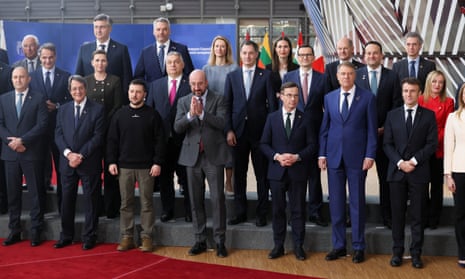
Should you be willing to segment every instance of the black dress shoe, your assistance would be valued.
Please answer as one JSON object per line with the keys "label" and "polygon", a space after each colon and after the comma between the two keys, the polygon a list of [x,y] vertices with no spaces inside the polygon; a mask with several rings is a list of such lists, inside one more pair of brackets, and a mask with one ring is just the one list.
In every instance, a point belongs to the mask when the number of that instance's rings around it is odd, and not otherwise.
{"label": "black dress shoe", "polygon": [[239,215],[235,217],[234,218],[229,220],[228,223],[228,225],[236,225],[247,221],[247,219],[245,215]]}
{"label": "black dress shoe", "polygon": [[402,257],[397,255],[393,255],[390,261],[390,265],[393,267],[398,267],[402,265]]}
{"label": "black dress shoe", "polygon": [[355,250],[354,253],[352,260],[355,263],[361,263],[365,260],[364,255],[364,251],[362,250]]}
{"label": "black dress shoe", "polygon": [[96,244],[96,241],[94,240],[87,240],[89,241],[85,241],[82,246],[82,250],[89,250],[94,248]]}
{"label": "black dress shoe", "polygon": [[296,257],[297,260],[301,260],[302,261],[306,259],[306,254],[302,247],[301,246],[294,248],[294,253]]}
{"label": "black dress shoe", "polygon": [[267,222],[266,217],[260,216],[262,217],[257,217],[256,220],[256,226],[258,227],[262,227],[267,225]]}
{"label": "black dress shoe", "polygon": [[32,248],[33,247],[36,247],[40,245],[41,243],[41,241],[39,240],[31,240],[30,244]]}
{"label": "black dress shoe", "polygon": [[21,241],[21,238],[20,233],[10,234],[12,233],[10,233],[7,239],[4,240],[2,244],[3,246],[7,246],[12,245]]}
{"label": "black dress shoe", "polygon": [[40,245],[41,244],[40,233],[36,232],[32,233],[31,241],[30,243],[31,247],[35,247]]}
{"label": "black dress shoe", "polygon": [[284,249],[281,245],[280,247],[274,247],[268,255],[268,259],[275,259],[280,257],[284,255]]}
{"label": "black dress shoe", "polygon": [[330,261],[335,260],[339,258],[347,256],[347,252],[345,248],[340,248],[342,249],[334,249],[327,254],[325,258],[325,260]]}
{"label": "black dress shoe", "polygon": [[63,248],[72,244],[72,241],[70,240],[59,240],[59,241],[55,243],[53,247],[57,249]]}
{"label": "black dress shoe", "polygon": [[168,221],[173,220],[173,214],[163,213],[165,214],[162,214],[160,218],[161,222],[170,222]]}
{"label": "black dress shoe", "polygon": [[207,247],[205,242],[196,242],[193,247],[189,250],[188,254],[191,256],[197,255],[206,251]]}
{"label": "black dress shoe", "polygon": [[224,244],[225,243],[220,243],[218,244],[217,245],[217,256],[221,258],[227,257],[228,253],[226,248]]}
{"label": "black dress shoe", "polygon": [[319,226],[326,227],[328,226],[328,223],[319,216],[310,216],[309,218],[309,222],[313,223]]}
{"label": "black dress shoe", "polygon": [[419,255],[417,256],[412,256],[412,266],[415,268],[419,268],[417,269],[423,268],[423,263]]}

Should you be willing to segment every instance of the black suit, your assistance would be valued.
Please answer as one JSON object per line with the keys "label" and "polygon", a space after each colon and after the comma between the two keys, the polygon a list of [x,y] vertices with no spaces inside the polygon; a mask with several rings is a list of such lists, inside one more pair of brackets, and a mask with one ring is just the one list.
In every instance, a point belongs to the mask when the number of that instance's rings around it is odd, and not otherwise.
{"label": "black suit", "polygon": [[[340,61],[339,60],[328,64],[326,64],[325,69],[325,93],[328,93],[339,88],[340,86],[339,82],[337,79],[337,68],[340,63]],[[359,68],[366,66],[364,64],[352,59],[352,63],[355,67],[356,71]]]}
{"label": "black suit", "polygon": [[[390,195],[389,184],[387,181],[387,170],[389,161],[383,150],[383,137],[384,133],[380,132],[380,128],[383,128],[388,112],[393,109],[403,104],[401,93],[401,89],[397,74],[391,70],[381,67],[381,75],[379,79],[378,86],[375,96],[376,96],[376,101],[378,125],[378,138],[376,160],[376,165],[379,182],[381,212],[384,224],[389,226],[391,222],[391,216]],[[356,84],[370,91],[370,82],[371,74],[366,66],[356,70]]]}
{"label": "black suit", "polygon": [[[436,66],[434,62],[427,60],[422,57],[420,57],[418,70],[416,78],[420,80],[422,86],[421,90],[423,91],[426,81],[427,75],[432,71],[436,70]],[[409,68],[410,66],[407,58],[404,59],[393,64],[392,70],[398,74],[399,80],[401,83],[404,78],[409,77]]]}
{"label": "black suit", "polygon": [[[20,115],[18,119],[15,103],[15,91],[11,91],[5,94],[0,97],[0,136],[2,143],[2,150],[1,159],[4,160],[6,176],[8,196],[9,218],[9,228],[12,234],[16,234],[21,232],[21,226],[22,192],[21,188],[23,173],[27,181],[32,206],[30,214],[31,218],[31,225],[32,239],[39,237],[44,222],[43,218],[45,207],[45,194],[43,174],[43,160],[45,153],[45,137],[47,126],[47,120],[48,116],[45,102],[40,93],[29,90],[24,99]],[[26,150],[23,152],[17,152],[8,147],[9,142],[8,137],[20,137]]]}
{"label": "black suit", "polygon": [[[412,256],[421,256],[424,235],[423,218],[426,212],[426,201],[428,185],[430,178],[429,159],[434,154],[438,142],[437,135],[437,129],[434,112],[419,106],[418,107],[414,117],[413,126],[410,137],[407,133],[406,122],[405,107],[401,106],[389,112],[385,123],[384,144],[384,150],[389,160],[389,165],[387,178],[390,183],[390,187],[392,214],[393,254],[399,256],[403,255],[404,249],[404,236],[405,220],[407,205],[407,200],[410,200],[411,231],[412,237],[410,252]],[[399,161],[403,160],[407,161],[414,157],[418,163],[413,171],[409,173],[403,172],[397,165]]]}
{"label": "black suit", "polygon": [[[273,71],[272,68],[272,64],[267,64],[266,67],[267,70],[271,71],[271,80],[273,88],[276,93],[279,93],[280,91],[281,86],[283,82],[280,75],[279,70],[277,71]],[[288,65],[287,72],[290,72],[295,70],[299,68],[299,65],[292,62]]]}
{"label": "black suit", "polygon": [[8,54],[7,54],[6,50],[2,49],[0,49],[0,62],[2,62],[6,64],[9,64]]}

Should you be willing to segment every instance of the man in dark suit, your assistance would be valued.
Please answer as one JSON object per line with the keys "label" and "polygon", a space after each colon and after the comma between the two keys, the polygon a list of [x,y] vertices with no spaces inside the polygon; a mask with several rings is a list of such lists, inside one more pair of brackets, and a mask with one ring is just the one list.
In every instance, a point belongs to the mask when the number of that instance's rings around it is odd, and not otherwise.
{"label": "man in dark suit", "polygon": [[267,177],[269,181],[272,195],[273,216],[272,220],[274,240],[274,247],[267,258],[274,259],[284,255],[284,242],[287,231],[286,212],[286,191],[288,195],[291,214],[290,218],[294,245],[294,254],[298,260],[304,260],[306,256],[303,247],[305,232],[305,197],[307,181],[310,174],[310,161],[314,159],[317,152],[317,143],[315,131],[313,124],[310,120],[310,115],[297,109],[299,101],[299,86],[293,82],[285,82],[281,88],[282,109],[268,115],[259,147],[268,159],[268,168]]}
{"label": "man in dark suit", "polygon": [[9,61],[7,51],[5,49],[1,49],[0,47],[0,62],[2,62],[6,64],[9,64]]}
{"label": "man in dark suit", "polygon": [[436,70],[436,66],[433,61],[429,61],[420,56],[420,52],[422,48],[423,44],[423,40],[420,34],[414,32],[410,32],[406,34],[405,43],[405,49],[407,54],[406,58],[393,64],[392,70],[398,74],[400,82],[407,77],[411,77],[419,79],[421,84],[421,90],[423,91],[425,84],[427,75],[432,71]]}
{"label": "man in dark suit", "polygon": [[30,78],[26,68],[19,66],[12,71],[12,79],[14,90],[2,95],[0,99],[0,136],[2,143],[2,151],[1,158],[4,162],[7,186],[10,234],[3,243],[4,247],[21,241],[21,227],[22,193],[21,188],[23,173],[27,181],[31,206],[31,246],[38,246],[41,242],[40,235],[44,227],[45,194],[43,174],[43,162],[45,146],[44,136],[47,126],[47,112],[44,100],[40,93],[36,93],[29,89]]}
{"label": "man in dark suit", "polygon": [[256,210],[256,226],[265,226],[267,222],[269,187],[266,176],[267,166],[267,159],[259,149],[259,143],[266,120],[267,114],[277,109],[277,99],[270,80],[270,71],[261,69],[255,66],[258,56],[258,45],[252,41],[243,41],[240,50],[240,57],[243,64],[241,68],[229,73],[226,78],[225,87],[225,101],[227,106],[226,123],[227,143],[234,148],[234,182],[235,216],[227,224],[234,225],[247,221],[247,198],[246,194],[249,157],[251,154],[257,185],[258,202]]}
{"label": "man in dark suit", "polygon": [[325,66],[325,93],[329,93],[331,91],[335,90],[340,87],[337,76],[337,71],[338,65],[344,62],[349,62],[353,64],[356,70],[359,68],[364,66],[364,64],[357,61],[353,59],[354,51],[354,47],[353,42],[350,38],[344,37],[338,41],[336,48],[337,48],[337,55],[339,60],[330,63]]}
{"label": "man in dark suit", "polygon": [[[315,135],[318,135],[323,115],[323,107],[324,87],[323,74],[312,70],[312,66],[314,59],[314,51],[312,47],[308,45],[301,45],[297,51],[297,57],[300,67],[299,69],[288,73],[284,76],[283,83],[290,81],[296,83],[299,87],[299,96],[297,109],[308,115]],[[317,152],[314,152],[314,157],[310,162],[310,175],[308,181],[308,211],[309,221],[320,226],[328,226],[327,222],[322,217],[320,212],[323,201],[321,178],[321,172],[318,166]]]}
{"label": "man in dark suit", "polygon": [[421,93],[421,82],[414,78],[407,78],[402,81],[402,94],[404,105],[389,112],[386,119],[384,137],[384,150],[389,160],[389,165],[387,178],[390,183],[390,187],[392,214],[393,255],[390,262],[391,266],[401,266],[404,248],[406,210],[408,201],[409,203],[411,222],[410,221],[412,239],[410,247],[410,254],[412,258],[412,266],[416,268],[423,268],[421,257],[422,248],[424,237],[424,226],[423,219],[426,212],[426,200],[430,174],[429,159],[434,154],[438,142],[437,135],[437,129],[434,112],[418,106],[418,98]]}
{"label": "man in dark suit", "polygon": [[391,213],[389,185],[386,179],[388,164],[388,159],[383,150],[384,123],[388,112],[402,104],[400,84],[396,73],[382,66],[383,57],[382,47],[380,43],[375,41],[370,41],[365,45],[364,54],[364,59],[367,64],[366,67],[359,68],[356,72],[356,85],[372,92],[376,97],[378,137],[376,160],[376,168],[379,182],[380,204],[383,223],[386,227],[391,228]]}
{"label": "man in dark suit", "polygon": [[221,96],[212,91],[207,90],[208,83],[205,74],[202,70],[194,70],[190,75],[189,82],[193,93],[179,99],[174,129],[180,134],[185,133],[184,141],[179,158],[179,163],[186,166],[187,171],[188,183],[192,206],[193,224],[196,242],[190,250],[188,255],[197,255],[206,251],[207,230],[206,229],[207,217],[205,209],[205,177],[207,180],[210,191],[210,198],[212,205],[214,239],[216,243],[218,257],[227,257],[227,251],[224,244],[226,229],[226,211],[224,189],[224,165],[231,160],[229,151],[224,134],[224,127],[226,107]]}
{"label": "man in dark suit", "polygon": [[3,94],[12,90],[13,90],[13,87],[11,79],[11,75],[12,69],[9,65],[2,62],[0,62],[0,94]]}
{"label": "man in dark suit", "polygon": [[39,54],[41,65],[38,69],[31,74],[31,82],[30,86],[31,90],[41,93],[45,100],[49,114],[49,118],[47,136],[48,153],[50,156],[45,156],[44,169],[44,178],[45,188],[50,187],[52,172],[52,156],[55,167],[57,182],[56,186],[57,194],[58,209],[60,212],[61,206],[61,177],[59,169],[59,165],[60,155],[54,140],[54,135],[56,123],[57,110],[59,106],[72,100],[68,90],[68,79],[71,74],[57,67],[56,66],[56,48],[54,44],[50,43],[44,43],[39,49]]}
{"label": "man in dark suit", "polygon": [[324,115],[320,131],[319,167],[328,172],[329,201],[331,217],[333,250],[327,254],[326,260],[335,260],[346,255],[346,225],[345,221],[346,191],[346,183],[348,184],[349,196],[350,216],[352,223],[352,245],[354,252],[352,262],[359,263],[364,261],[365,238],[364,234],[365,228],[365,183],[367,171],[373,166],[376,153],[377,136],[376,103],[375,96],[370,92],[360,87],[356,87],[354,82],[356,77],[355,68],[350,62],[344,62],[338,66],[338,79],[341,85],[340,89],[331,92],[326,95],[324,101]]}
{"label": "man in dark suit", "polygon": [[87,99],[86,82],[84,78],[78,75],[72,75],[69,79],[69,90],[74,101],[64,104],[58,111],[55,135],[55,141],[61,155],[60,166],[63,187],[62,192],[61,220],[62,230],[59,241],[54,244],[54,248],[62,248],[72,244],[74,236],[74,224],[77,193],[79,179],[82,183],[85,214],[85,222],[82,232],[83,250],[90,250],[96,245],[98,221],[98,198],[100,193],[104,134],[104,110],[103,106]]}
{"label": "man in dark suit", "polygon": [[129,84],[132,79],[132,66],[127,46],[116,41],[110,38],[113,20],[107,14],[100,14],[95,16],[93,22],[93,28],[96,41],[84,43],[80,48],[76,65],[76,69],[75,73],[84,77],[94,73],[94,69],[91,63],[92,53],[97,49],[101,49],[107,51],[107,62],[108,60],[107,73],[118,76],[120,79],[123,91],[122,96],[124,105],[128,103],[128,97],[126,93],[128,92]]}
{"label": "man in dark suit", "polygon": [[178,159],[184,137],[184,133],[178,134],[173,128],[175,119],[178,100],[182,97],[188,95],[191,91],[187,76],[183,74],[184,62],[181,54],[175,50],[167,54],[166,63],[167,76],[161,78],[151,83],[149,89],[149,93],[146,102],[147,104],[157,110],[162,118],[165,134],[167,144],[166,149],[166,159],[163,164],[161,170],[161,174],[158,178],[158,183],[160,187],[160,192],[162,207],[161,221],[166,222],[173,220],[175,206],[174,173],[176,172],[179,184],[184,190],[185,221],[192,221],[188,192],[186,172],[185,167],[178,164]]}
{"label": "man in dark suit", "polygon": [[30,74],[37,69],[40,64],[40,60],[38,54],[38,50],[40,45],[37,36],[30,34],[27,35],[25,35],[22,41],[22,50],[25,58],[15,62],[12,66],[14,68],[18,66],[21,66],[27,69]]}
{"label": "man in dark suit", "polygon": [[[11,81],[11,69],[9,65],[4,63],[0,61],[0,95],[12,90],[13,88]],[[0,214],[4,214],[8,212],[7,189],[6,185],[4,169],[4,165],[2,160],[0,160]],[[1,147],[0,149],[0,155],[1,153]]]}
{"label": "man in dark suit", "polygon": [[187,46],[170,40],[170,21],[166,18],[161,17],[153,21],[153,34],[155,38],[155,43],[145,47],[142,51],[138,61],[136,65],[134,75],[135,77],[144,79],[148,82],[154,81],[162,77],[167,75],[165,64],[166,63],[165,58],[170,51],[175,51],[181,54],[183,58],[185,66],[184,67],[183,72],[187,77],[194,68]]}

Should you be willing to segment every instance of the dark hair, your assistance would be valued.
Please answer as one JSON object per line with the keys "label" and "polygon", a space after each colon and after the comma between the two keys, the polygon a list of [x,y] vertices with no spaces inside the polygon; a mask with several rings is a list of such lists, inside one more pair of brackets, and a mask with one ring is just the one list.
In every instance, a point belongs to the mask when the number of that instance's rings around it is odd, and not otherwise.
{"label": "dark hair", "polygon": [[297,53],[296,53],[298,57],[299,51],[300,49],[305,48],[309,48],[311,49],[313,54],[315,54],[313,47],[308,44],[304,44],[300,46],[297,48]]}
{"label": "dark hair", "polygon": [[423,45],[423,41],[424,42],[420,34],[416,32],[410,32],[406,34],[405,39],[410,38],[415,38],[419,41],[420,45]]}
{"label": "dark hair", "polygon": [[377,41],[370,41],[366,43],[364,47],[364,53],[365,55],[365,50],[367,46],[373,44],[373,45],[377,45],[379,48],[381,53],[383,53],[383,51],[381,43],[380,43]]}
{"label": "dark hair", "polygon": [[272,71],[277,72],[279,72],[280,68],[279,65],[280,63],[278,55],[275,49],[276,49],[277,45],[280,41],[286,41],[288,44],[290,51],[287,58],[287,63],[289,66],[292,62],[292,43],[290,39],[288,37],[284,36],[279,38],[273,43],[272,54]]}
{"label": "dark hair", "polygon": [[144,93],[145,92],[147,92],[147,86],[146,82],[142,79],[135,79],[131,81],[129,85],[139,85],[143,86]]}
{"label": "dark hair", "polygon": [[93,59],[95,55],[100,54],[102,54],[106,56],[107,55],[106,51],[101,49],[96,49],[98,50],[93,51],[91,56],[91,60]]}
{"label": "dark hair", "polygon": [[421,85],[420,79],[419,81],[417,78],[410,77],[406,77],[408,78],[404,78],[401,82],[401,86],[402,88],[404,84],[415,85],[417,85],[420,90],[421,90],[422,86]]}
{"label": "dark hair", "polygon": [[259,50],[258,45],[254,41],[248,40],[246,40],[241,43],[240,48],[241,50],[243,47],[244,46],[253,46],[254,49],[258,54]]}
{"label": "dark hair", "polygon": [[105,21],[111,26],[113,23],[113,21],[109,15],[105,14],[101,13],[103,14],[98,14],[98,15],[94,17],[93,21],[95,22],[96,21]]}
{"label": "dark hair", "polygon": [[85,78],[79,75],[71,75],[68,79],[68,90],[72,89],[71,88],[71,82],[74,80],[83,84],[86,89],[87,87],[87,82]]}
{"label": "dark hair", "polygon": [[298,88],[298,87],[297,83],[289,81],[290,82],[286,82],[281,85],[280,92],[282,93],[285,89],[290,88]]}

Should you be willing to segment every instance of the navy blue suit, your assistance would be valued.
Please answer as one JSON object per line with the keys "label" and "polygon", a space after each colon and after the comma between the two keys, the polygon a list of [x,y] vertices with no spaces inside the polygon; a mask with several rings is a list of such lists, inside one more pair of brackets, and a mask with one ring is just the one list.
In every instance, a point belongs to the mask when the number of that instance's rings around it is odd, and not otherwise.
{"label": "navy blue suit", "polygon": [[[44,99],[56,104],[61,105],[72,100],[71,96],[68,89],[68,80],[70,73],[56,67],[55,67],[52,87],[49,93],[47,90],[45,84],[43,73],[43,67],[40,67],[31,74],[31,78],[30,89],[39,92],[43,95]],[[55,110],[49,112],[49,118],[47,136],[48,153],[52,155],[55,166],[57,181],[57,196],[58,210],[61,210],[61,175],[59,169],[59,165],[60,155],[54,140],[54,136],[56,123],[57,111]],[[45,186],[50,185],[50,179],[52,175],[52,163],[51,156],[46,156],[44,164]]]}
{"label": "navy blue suit", "polygon": [[[77,192],[79,179],[82,183],[85,208],[85,225],[82,233],[83,237],[83,241],[95,241],[97,236],[98,216],[98,198],[100,193],[103,151],[103,144],[105,128],[104,123],[104,110],[103,106],[87,99],[85,106],[82,110],[78,126],[74,128],[74,102],[68,102],[59,109],[57,117],[57,122],[55,134],[55,141],[57,145],[61,156],[60,165],[63,186],[61,215],[62,231],[60,239],[64,241],[71,241],[74,237],[74,223]],[[76,168],[72,168],[69,164],[69,160],[63,155],[66,148],[83,156],[83,162]]]}
{"label": "navy blue suit", "polygon": [[[337,68],[340,63],[340,61],[338,60],[327,64],[326,63],[324,77],[325,75],[325,93],[328,93],[340,87],[339,80],[338,82],[337,75]],[[352,59],[351,63],[354,65],[356,70],[359,68],[366,66],[364,64]]]}
{"label": "navy blue suit", "polygon": [[[20,115],[18,119],[15,102],[15,91],[11,91],[5,94],[0,97],[0,136],[2,143],[2,151],[1,158],[4,162],[7,185],[9,216],[9,228],[12,234],[16,234],[21,232],[21,226],[22,192],[21,188],[22,182],[22,174],[26,178],[31,199],[31,239],[38,238],[43,228],[43,216],[45,208],[45,192],[43,174],[43,160],[45,153],[45,136],[48,116],[45,102],[40,93],[29,90],[24,99]],[[8,147],[9,142],[8,137],[20,137],[26,150],[23,152],[17,152]]]}
{"label": "navy blue suit", "polygon": [[[138,61],[135,68],[134,74],[135,78],[139,78],[144,79],[148,82],[154,81],[166,75],[166,69],[160,69],[160,65],[157,53],[158,53],[158,47],[156,41],[155,43],[145,47],[142,51]],[[171,41],[167,52],[176,51],[181,53],[184,63],[184,67],[183,72],[187,77],[194,69],[194,68],[187,46]]]}
{"label": "navy blue suit", "polygon": [[[110,74],[118,76],[120,79],[123,91],[122,92],[122,99],[124,104],[128,104],[128,98],[127,94],[130,82],[133,78],[132,70],[132,66],[127,46],[111,39],[110,39],[107,51],[107,58],[108,62],[107,71]],[[97,49],[96,41],[84,43],[81,47],[80,46],[75,73],[84,77],[94,73],[94,69],[91,64],[92,53]]]}
{"label": "navy blue suit", "polygon": [[0,94],[6,93],[7,92],[13,90],[13,88],[11,80],[11,75],[12,69],[9,65],[2,62],[0,62]]}
{"label": "navy blue suit", "polygon": [[[297,108],[310,116],[311,125],[314,130],[315,135],[318,135],[323,116],[323,100],[325,92],[324,85],[324,75],[316,71],[312,71],[312,77],[309,81],[309,92],[306,92],[307,96],[307,103],[304,105],[302,87],[300,76],[300,70],[296,70],[287,73],[284,78],[282,83],[292,81],[299,85],[299,102]],[[310,168],[311,170],[308,183],[308,213],[309,217],[320,217],[320,209],[323,202],[323,198],[321,180],[321,172],[318,166],[317,152],[311,162]]]}
{"label": "navy blue suit", "polygon": [[[264,128],[260,143],[260,147],[262,151],[268,159],[268,166],[267,177],[271,186],[272,197],[273,219],[272,217],[275,247],[282,247],[284,243],[287,230],[286,213],[286,191],[288,194],[291,216],[292,233],[295,248],[303,245],[305,234],[305,199],[306,185],[310,171],[310,162],[315,159],[315,155],[317,152],[317,141],[316,136],[308,115],[296,109],[294,120],[289,139],[287,136],[285,128],[282,110],[277,111],[269,114]],[[274,160],[274,156],[278,153],[280,154],[285,153],[298,154],[301,160],[289,167],[282,167],[279,162]]]}
{"label": "navy blue suit", "polygon": [[365,158],[375,159],[377,142],[377,132],[376,101],[374,95],[369,91],[356,86],[348,117],[344,120],[340,111],[340,100],[343,96],[340,88],[327,94],[324,99],[324,115],[320,131],[319,152],[319,157],[325,157],[327,161],[327,166],[330,209],[332,226],[332,240],[334,249],[346,249],[346,216],[345,212],[346,200],[346,180],[348,184],[349,192],[350,216],[352,225],[352,247],[356,250],[365,250],[365,182],[367,171],[363,171],[363,163]]}
{"label": "navy blue suit", "polygon": [[[380,201],[382,218],[385,225],[390,226],[391,220],[390,191],[387,177],[388,159],[383,150],[383,131],[384,125],[388,112],[396,107],[401,106],[403,102],[402,97],[400,83],[397,74],[393,71],[383,67],[381,69],[381,74],[376,94],[376,102],[378,126],[378,138],[376,160],[376,166],[378,177],[380,190]],[[356,72],[356,79],[355,83],[359,86],[367,90],[370,90],[370,83],[371,73],[369,73],[367,67],[361,67]]]}
{"label": "navy blue suit", "polygon": [[252,157],[252,161],[257,182],[257,186],[258,202],[256,212],[258,218],[265,218],[268,210],[268,185],[266,177],[267,160],[259,149],[259,142],[261,137],[268,113],[275,111],[277,108],[277,99],[271,83],[270,76],[271,72],[257,67],[254,72],[249,98],[247,99],[244,87],[243,74],[242,67],[229,73],[226,78],[225,89],[225,100],[227,107],[225,132],[233,131],[235,135],[237,142],[234,148],[234,174],[235,196],[235,215],[245,219],[247,212],[247,199],[246,195],[247,175],[247,171],[250,152]]}
{"label": "navy blue suit", "polygon": [[9,64],[9,60],[8,55],[6,50],[2,49],[0,49],[0,62],[2,62],[6,64]]}
{"label": "navy blue suit", "polygon": [[185,167],[178,164],[178,160],[184,138],[184,134],[179,134],[174,131],[174,125],[177,109],[177,104],[179,99],[187,95],[191,92],[188,76],[184,74],[180,81],[173,104],[169,104],[169,89],[168,84],[169,80],[168,76],[163,77],[151,83],[150,82],[146,104],[157,110],[163,120],[163,124],[165,131],[167,145],[166,150],[167,150],[166,161],[162,166],[160,176],[156,179],[159,183],[163,214],[174,215],[175,197],[173,178],[175,170],[178,177],[178,183],[184,186],[184,205],[186,215],[190,215],[190,205],[188,192],[186,171]]}
{"label": "navy blue suit", "polygon": [[[425,84],[427,76],[430,72],[436,70],[436,66],[434,62],[427,60],[422,57],[420,57],[418,72],[416,78],[420,80],[422,86],[421,90],[423,91]],[[409,68],[410,66],[407,58],[406,58],[393,64],[392,70],[397,74],[399,78],[399,83],[400,81],[401,83],[404,78],[409,77]]]}

